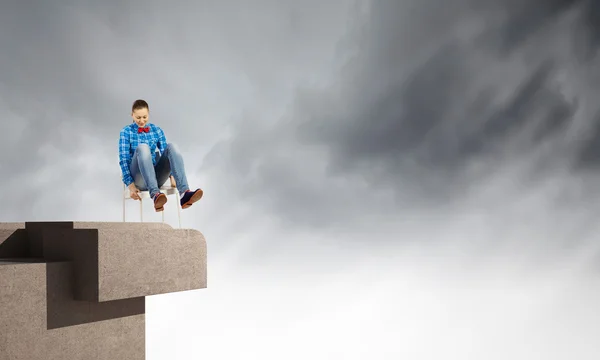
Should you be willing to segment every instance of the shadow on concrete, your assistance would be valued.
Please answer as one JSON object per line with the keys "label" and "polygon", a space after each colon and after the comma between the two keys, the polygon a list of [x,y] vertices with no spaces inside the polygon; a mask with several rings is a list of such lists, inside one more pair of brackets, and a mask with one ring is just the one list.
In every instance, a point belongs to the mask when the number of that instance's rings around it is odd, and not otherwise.
{"label": "shadow on concrete", "polygon": [[103,302],[78,301],[74,299],[74,287],[75,281],[73,269],[73,264],[69,262],[47,262],[46,267],[47,303],[47,329],[54,329],[63,327],[83,324],[106,320],[136,315],[140,315],[145,313],[145,298],[143,297]]}
{"label": "shadow on concrete", "polygon": [[20,259],[32,257],[29,251],[27,230],[23,229],[15,230],[0,230],[0,259],[5,258],[13,258],[15,259],[22,258]]}
{"label": "shadow on concrete", "polygon": [[[25,229],[10,230],[6,229],[0,229],[0,264],[23,263],[46,263],[46,296],[47,330],[137,315],[145,314],[145,298],[143,297],[103,302],[83,301],[75,300],[76,279],[75,272],[76,265],[70,261],[73,257],[68,254],[60,255],[49,252],[49,258],[43,258],[43,237],[39,226],[32,226]],[[55,228],[59,230],[68,229],[70,224],[60,224]],[[64,251],[70,248],[65,244],[56,244],[58,248]],[[68,240],[63,237],[62,241],[69,242]],[[96,284],[86,284],[92,287]]]}

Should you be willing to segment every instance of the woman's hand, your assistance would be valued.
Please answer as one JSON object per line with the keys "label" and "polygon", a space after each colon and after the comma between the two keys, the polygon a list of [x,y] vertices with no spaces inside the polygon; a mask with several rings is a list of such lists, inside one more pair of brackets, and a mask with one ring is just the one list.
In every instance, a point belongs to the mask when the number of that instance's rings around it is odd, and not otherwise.
{"label": "woman's hand", "polygon": [[172,188],[176,188],[176,184],[175,180],[173,176],[171,176],[170,179],[171,186]]}
{"label": "woman's hand", "polygon": [[137,188],[134,183],[133,183],[129,185],[128,188],[130,192],[130,197],[135,200],[141,200],[141,196],[140,198],[139,193],[140,192]]}

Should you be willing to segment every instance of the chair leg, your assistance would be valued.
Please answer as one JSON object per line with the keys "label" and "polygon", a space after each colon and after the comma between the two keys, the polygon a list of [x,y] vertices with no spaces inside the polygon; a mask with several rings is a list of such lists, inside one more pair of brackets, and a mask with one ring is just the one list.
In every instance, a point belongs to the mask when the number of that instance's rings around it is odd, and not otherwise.
{"label": "chair leg", "polygon": [[179,199],[176,194],[176,203],[178,215],[178,218],[179,228],[181,228],[181,210],[180,199]]}
{"label": "chair leg", "polygon": [[161,213],[162,221],[163,224],[165,222],[164,211],[164,209]]}
{"label": "chair leg", "polygon": [[[123,208],[123,212],[122,216],[123,218],[123,222],[127,221],[126,220],[126,203],[126,199],[124,193],[122,198],[123,204],[122,203]],[[123,193],[126,189],[126,188],[124,184],[123,185]]]}
{"label": "chair leg", "polygon": [[140,222],[143,222],[143,201],[142,199],[138,200],[140,201]]}

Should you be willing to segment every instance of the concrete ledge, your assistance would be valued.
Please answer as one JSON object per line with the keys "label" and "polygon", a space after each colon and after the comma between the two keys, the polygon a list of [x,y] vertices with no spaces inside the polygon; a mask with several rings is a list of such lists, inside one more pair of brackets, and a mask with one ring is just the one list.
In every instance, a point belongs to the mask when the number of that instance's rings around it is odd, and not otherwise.
{"label": "concrete ledge", "polygon": [[44,258],[56,261],[68,260],[73,262],[75,270],[75,299],[100,302],[205,288],[207,281],[206,242],[200,231],[183,229],[149,229],[139,228],[135,230],[120,229],[112,230],[108,226],[103,229],[83,229],[45,228],[41,234]]}
{"label": "concrete ledge", "polygon": [[136,233],[126,230],[98,230],[98,301],[106,301],[197,289],[206,288],[207,282],[206,241],[199,231],[182,229],[172,230],[161,230],[141,229]]}
{"label": "concrete ledge", "polygon": [[207,280],[206,242],[202,234],[195,230],[174,229],[168,225],[152,223],[115,223],[67,222],[29,223],[0,223],[0,360],[74,359],[145,359],[145,296],[178,291],[206,288]]}

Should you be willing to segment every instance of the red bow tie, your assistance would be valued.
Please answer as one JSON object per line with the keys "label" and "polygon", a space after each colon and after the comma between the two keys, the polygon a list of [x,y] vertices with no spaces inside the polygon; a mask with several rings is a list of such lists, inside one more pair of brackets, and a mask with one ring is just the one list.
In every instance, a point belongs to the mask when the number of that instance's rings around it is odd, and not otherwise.
{"label": "red bow tie", "polygon": [[138,133],[142,133],[143,132],[148,133],[149,131],[149,127],[147,126],[143,128],[142,127],[138,127]]}

